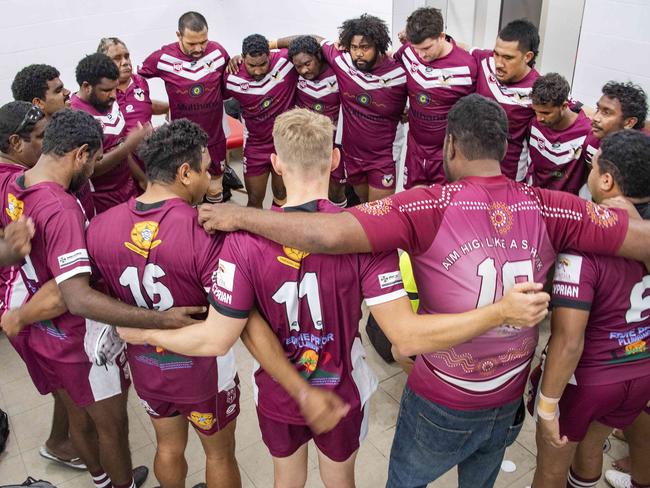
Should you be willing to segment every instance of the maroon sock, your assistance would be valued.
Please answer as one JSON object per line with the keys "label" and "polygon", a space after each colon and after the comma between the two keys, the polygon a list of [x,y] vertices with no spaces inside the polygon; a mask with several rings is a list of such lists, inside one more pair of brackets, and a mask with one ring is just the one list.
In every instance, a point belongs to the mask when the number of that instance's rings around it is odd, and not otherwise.
{"label": "maroon sock", "polygon": [[97,472],[90,472],[95,488],[111,488],[111,483],[110,479],[108,476],[102,469]]}
{"label": "maroon sock", "polygon": [[633,479],[631,479],[631,488],[650,488],[650,484],[641,484],[637,482]]}
{"label": "maroon sock", "polygon": [[567,488],[596,488],[597,484],[600,479],[600,476],[594,479],[589,479],[583,478],[577,475],[571,467],[568,475],[567,484]]}

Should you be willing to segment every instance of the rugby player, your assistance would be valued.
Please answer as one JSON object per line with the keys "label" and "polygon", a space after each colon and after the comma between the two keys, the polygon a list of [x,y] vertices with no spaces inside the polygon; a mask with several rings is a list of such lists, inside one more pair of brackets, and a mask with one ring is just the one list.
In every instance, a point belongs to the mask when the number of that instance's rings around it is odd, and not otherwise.
{"label": "rugby player", "polygon": [[64,85],[60,78],[60,72],[54,67],[43,64],[34,64],[21,69],[15,76],[11,87],[13,96],[15,100],[29,102],[35,105],[43,111],[48,117],[60,110],[70,106],[70,91],[64,87]]}
{"label": "rugby player", "polygon": [[[196,220],[197,211],[191,206],[201,202],[210,182],[210,156],[207,149],[208,137],[199,126],[184,118],[159,127],[141,146],[139,153],[146,165],[149,186],[143,194],[109,210],[92,221],[87,231],[87,241],[90,258],[111,295],[128,304],[156,310],[166,310],[177,305],[208,305],[207,297],[223,240],[222,236],[208,236]],[[151,418],[157,441],[154,469],[156,477],[162,487],[183,487],[188,467],[184,455],[190,422],[198,434],[206,456],[206,478],[208,486],[239,486],[241,482],[234,451],[236,418],[239,412],[239,390],[232,351],[220,358],[183,356],[149,345],[128,345],[126,353],[133,382],[140,401]]]}
{"label": "rugby player", "polygon": [[[337,80],[334,71],[324,59],[320,45],[312,36],[298,36],[288,44],[288,56],[299,75],[297,84],[295,106],[302,108],[307,108],[328,116],[336,127],[338,126],[341,103]],[[346,177],[343,165],[339,164],[331,174],[329,193],[329,199],[336,205],[342,208],[347,207],[347,200],[345,192]],[[334,141],[340,145],[341,137],[340,131],[335,130]]]}
{"label": "rugby player", "polygon": [[[648,423],[648,413],[643,413],[650,396],[650,356],[646,345],[650,329],[645,295],[650,285],[650,276],[642,263],[618,257],[605,257],[568,249],[558,256],[554,274],[551,327],[552,331],[543,365],[543,373],[540,386],[541,367],[532,375],[537,423],[537,467],[532,486],[596,488],[602,473],[602,445],[614,428],[623,429],[630,446],[632,487],[650,486],[650,467],[643,455],[647,456],[650,440],[640,431],[630,427],[639,415],[646,417],[641,423]],[[605,137],[594,159],[588,182],[593,200],[598,203],[608,198],[625,197],[645,220],[650,218],[650,137],[638,131],[620,131]]]}
{"label": "rugby player", "polygon": [[237,100],[241,107],[241,117],[246,133],[243,155],[244,175],[245,184],[248,195],[248,206],[261,208],[265,197],[269,174],[271,175],[271,185],[274,205],[281,206],[286,198],[286,192],[281,177],[274,172],[271,163],[271,155],[274,151],[272,136],[272,128],[276,117],[293,106],[298,74],[289,60],[287,49],[270,50],[268,40],[260,34],[251,34],[242,41],[242,62],[234,73],[226,73],[225,82],[227,94]]}
{"label": "rugby player", "polygon": [[[85,217],[79,203],[67,190],[72,192],[83,184],[92,172],[94,164],[102,155],[102,129],[100,123],[84,112],[65,109],[54,114],[48,123],[43,139],[42,154],[35,166],[22,173],[7,173],[0,176],[0,192],[5,210],[0,218],[0,224],[4,226],[23,217],[33,219],[35,229],[31,252],[21,265],[22,286],[34,293],[55,279],[63,299],[62,304],[70,311],[60,315],[53,315],[30,328],[28,344],[47,380],[61,398],[68,412],[71,438],[77,451],[93,477],[96,486],[103,488],[110,482],[114,488],[135,487],[134,474],[138,485],[146,479],[147,469],[142,467],[132,474],[129,449],[125,391],[128,385],[119,355],[115,362],[101,366],[90,362],[84,348],[86,322],[82,317],[118,325],[134,325],[147,327],[154,323],[171,328],[192,322],[189,314],[202,312],[203,307],[181,307],[163,312],[156,312],[129,306],[89,288],[90,263],[87,256],[84,231]],[[5,292],[9,297],[21,287]],[[28,324],[18,324],[19,329]]]}
{"label": "rugby player", "polygon": [[570,192],[577,195],[586,180],[587,170],[585,159],[588,136],[591,132],[591,121],[581,109],[577,114],[569,106],[569,97],[570,87],[568,81],[558,73],[549,73],[536,79],[531,92],[532,105],[535,115],[531,122],[528,143],[529,148],[528,157],[528,183],[543,188]]}
{"label": "rugby player", "polygon": [[164,82],[169,102],[169,113],[172,120],[186,118],[198,124],[209,135],[208,147],[212,163],[210,167],[211,181],[207,194],[207,200],[216,203],[222,201],[222,179],[226,155],[226,139],[224,131],[223,86],[224,69],[229,60],[229,55],[222,45],[208,39],[208,25],[204,15],[190,10],[179,17],[176,35],[177,42],[165,45],[147,57],[137,70],[139,75],[146,78],[160,77]]}
{"label": "rugby player", "polygon": [[[133,71],[130,53],[124,42],[115,37],[105,37],[100,40],[97,51],[110,57],[119,69],[118,86],[116,92],[116,101],[125,119],[126,134],[135,128],[151,123],[153,115],[163,115],[169,113],[169,103],[151,99],[147,80]],[[129,164],[136,183],[141,191],[146,190],[146,181],[144,164],[134,152],[129,160]],[[136,168],[133,163],[137,164]]]}
{"label": "rugby player", "polygon": [[103,145],[104,155],[96,165],[91,178],[93,204],[97,214],[127,200],[136,193],[135,187],[128,162],[128,158],[142,140],[152,130],[149,124],[132,129],[127,136],[124,116],[116,100],[116,90],[118,85],[119,71],[111,59],[101,52],[85,56],[76,66],[76,76],[80,89],[71,98],[71,108],[89,113],[100,122],[103,129],[104,137]]}
{"label": "rugby player", "polygon": [[[203,205],[198,215],[207,231],[243,229],[303,251],[318,253],[378,252],[398,248],[406,250],[411,258],[420,301],[421,313],[457,312],[488,304],[520,280],[543,281],[558,252],[567,247],[604,254],[617,254],[646,261],[650,256],[650,223],[628,219],[626,212],[606,209],[564,192],[547,191],[519,184],[502,175],[500,163],[507,145],[507,117],[498,104],[474,93],[458,101],[449,113],[444,156],[449,185],[411,190],[337,214],[273,213],[233,206],[219,209]],[[437,352],[418,356],[403,397],[389,468],[389,486],[423,486],[458,464],[460,487],[493,486],[506,446],[513,442],[523,422],[522,395],[537,341],[537,329],[503,326],[487,332],[468,332],[467,342],[437,348]]]}
{"label": "rugby player", "polygon": [[476,59],[478,66],[476,92],[497,102],[506,112],[508,119],[508,141],[506,154],[501,161],[502,174],[517,181],[523,181],[527,173],[528,151],[528,127],[536,112],[532,109],[530,95],[534,81],[539,77],[539,72],[534,68],[540,41],[537,29],[532,23],[526,20],[516,20],[509,23],[499,32],[494,49],[482,49],[473,48],[469,51]]}
{"label": "rugby player", "polygon": [[448,112],[457,100],[475,91],[477,73],[476,60],[444,33],[444,20],[439,9],[425,7],[415,10],[407,19],[405,34],[408,41],[397,50],[393,57],[403,64],[406,71],[409,106],[408,112],[409,124],[403,181],[405,189],[417,186],[424,186],[435,183],[444,184],[446,180],[442,164],[443,147]]}
{"label": "rugby player", "polygon": [[[218,352],[229,345],[221,338],[230,330],[232,342],[244,326],[254,304],[272,327],[258,325],[247,332],[245,342],[263,367],[255,373],[258,414],[262,436],[274,459],[277,486],[286,486],[290,480],[299,485],[305,484],[307,472],[307,441],[313,438],[318,448],[322,480],[326,486],[354,487],[354,463],[357,450],[366,430],[367,402],[378,382],[365,362],[359,335],[360,305],[364,298],[375,318],[400,353],[410,355],[448,347],[505,323],[532,327],[546,312],[547,295],[522,293],[541,289],[541,285],[522,283],[501,303],[460,315],[446,316],[415,315],[402,285],[396,251],[336,256],[310,254],[271,242],[247,233],[240,232],[228,235],[219,259],[219,266],[211,297],[212,308],[206,323],[174,331],[141,331],[138,340],[183,352]],[[275,169],[286,178],[288,201],[279,214],[339,213],[339,209],[327,201],[328,173],[339,162],[339,151],[331,148],[332,124],[327,118],[304,109],[295,109],[277,117],[274,129],[274,138],[277,155],[272,156]],[[309,428],[300,410],[300,388],[286,382],[287,374],[280,371],[276,357],[288,357],[302,376],[313,385],[334,391],[348,404],[350,410],[334,429],[322,435]],[[526,312],[505,312],[515,300],[523,300]],[[270,352],[278,338],[283,348],[273,356]],[[264,331],[272,330],[277,339],[265,339]],[[139,331],[127,329],[127,339]]]}

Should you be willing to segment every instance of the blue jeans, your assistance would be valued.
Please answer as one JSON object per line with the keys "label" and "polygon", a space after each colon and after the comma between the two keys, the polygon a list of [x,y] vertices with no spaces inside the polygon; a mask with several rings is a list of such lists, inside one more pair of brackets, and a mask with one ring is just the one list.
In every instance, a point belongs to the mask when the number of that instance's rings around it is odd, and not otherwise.
{"label": "blue jeans", "polygon": [[459,488],[486,488],[494,486],[506,448],[513,443],[522,427],[524,417],[520,408],[524,403],[520,400],[496,408],[468,411],[450,409],[422,398],[406,386],[402,396],[396,431],[391,450],[387,488],[409,488],[424,487],[458,464]]}

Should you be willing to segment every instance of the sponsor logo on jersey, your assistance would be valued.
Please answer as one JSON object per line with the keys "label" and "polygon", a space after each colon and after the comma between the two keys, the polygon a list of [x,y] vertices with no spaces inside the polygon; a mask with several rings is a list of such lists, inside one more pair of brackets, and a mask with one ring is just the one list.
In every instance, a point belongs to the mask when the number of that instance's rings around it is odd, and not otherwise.
{"label": "sponsor logo on jersey", "polygon": [[317,112],[322,112],[324,109],[324,105],[321,103],[317,102],[312,106],[312,110],[316,111]]}
{"label": "sponsor logo on jersey", "polygon": [[319,355],[316,351],[309,349],[304,351],[301,356],[298,364],[302,365],[308,374],[313,373],[317,369]]}
{"label": "sponsor logo on jersey", "polygon": [[191,87],[189,91],[189,95],[192,97],[200,97],[204,92],[204,88],[202,84],[196,84]]}
{"label": "sponsor logo on jersey", "polygon": [[582,264],[582,257],[570,254],[560,253],[556,261],[555,270],[554,281],[556,281],[573,284],[579,284]]}
{"label": "sponsor logo on jersey", "polygon": [[268,109],[272,104],[273,102],[273,97],[269,96],[262,100],[263,101],[259,104],[263,111],[264,110]]}
{"label": "sponsor logo on jersey", "polygon": [[192,411],[188,419],[194,424],[198,427],[203,430],[207,430],[211,429],[215,422],[215,419],[212,413],[203,413]]}
{"label": "sponsor logo on jersey", "polygon": [[223,304],[230,305],[232,304],[232,295],[228,293],[227,293],[215,286],[214,286],[212,291],[216,300]]}
{"label": "sponsor logo on jersey", "polygon": [[237,396],[237,391],[238,387],[236,386],[227,391],[226,396],[226,401],[228,404],[232,404],[236,400]]}
{"label": "sponsor logo on jersey", "polygon": [[143,89],[141,88],[135,88],[133,94],[134,92],[134,98],[139,101],[142,102],[145,100],[145,94]]}
{"label": "sponsor logo on jersey", "polygon": [[507,204],[500,202],[493,202],[488,207],[489,214],[491,223],[495,230],[500,234],[505,234],[509,232],[513,223],[513,218],[512,213]]}
{"label": "sponsor logo on jersey", "polygon": [[134,224],[130,235],[132,242],[123,242],[126,248],[146,258],[148,258],[150,251],[162,243],[162,241],[156,239],[159,229],[159,223],[152,221],[144,221]]}
{"label": "sponsor logo on jersey", "polygon": [[309,255],[309,253],[301,250],[285,246],[283,246],[283,250],[286,256],[278,256],[277,259],[280,263],[291,267],[295,269],[300,269],[300,262]]}
{"label": "sponsor logo on jersey", "polygon": [[372,103],[372,99],[370,95],[366,93],[362,93],[358,95],[357,94],[356,100],[360,105],[367,106],[371,104]]}
{"label": "sponsor logo on jersey", "polygon": [[236,270],[236,265],[222,259],[219,259],[217,270],[217,286],[231,292],[233,291],[235,270]]}
{"label": "sponsor logo on jersey", "polygon": [[62,255],[58,256],[58,261],[60,269],[76,264],[81,261],[88,261],[88,255],[87,250],[82,248],[83,249],[78,249]]}
{"label": "sponsor logo on jersey", "polygon": [[402,283],[402,277],[400,271],[397,271],[385,273],[378,275],[379,284],[381,289],[397,285]]}
{"label": "sponsor logo on jersey", "polygon": [[231,405],[227,407],[229,408],[226,409],[226,416],[228,416],[232,415],[235,411],[237,407],[236,403]]}
{"label": "sponsor logo on jersey", "polygon": [[12,193],[8,193],[7,201],[6,214],[10,217],[12,221],[16,221],[22,216],[24,209],[24,202],[20,200],[14,195]]}
{"label": "sponsor logo on jersey", "polygon": [[419,93],[417,96],[417,102],[422,105],[429,105],[431,101],[431,97],[426,93]]}
{"label": "sponsor logo on jersey", "polygon": [[586,205],[587,213],[591,221],[596,225],[603,228],[607,228],[615,226],[618,222],[618,218],[617,214],[608,209],[596,204],[592,202],[587,202]]}

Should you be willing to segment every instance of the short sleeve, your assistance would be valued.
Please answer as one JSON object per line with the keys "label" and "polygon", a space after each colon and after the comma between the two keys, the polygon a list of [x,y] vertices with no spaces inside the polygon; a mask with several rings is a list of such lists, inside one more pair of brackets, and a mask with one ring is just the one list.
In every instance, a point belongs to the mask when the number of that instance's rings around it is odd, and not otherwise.
{"label": "short sleeve", "polygon": [[559,252],[568,249],[607,255],[615,255],[622,245],[627,233],[629,218],[624,210],[606,208],[568,193],[537,189],[542,200],[542,212],[550,238],[555,250]]}
{"label": "short sleeve", "polygon": [[402,249],[413,255],[419,255],[429,248],[434,239],[443,217],[448,197],[441,185],[433,185],[427,188],[417,188],[398,193],[380,200],[369,202],[352,208],[348,210],[361,224],[371,245],[374,252],[379,252],[389,250]]}
{"label": "short sleeve", "polygon": [[492,55],[494,51],[487,49],[482,49],[475,47],[469,48],[469,52],[476,60],[479,64],[481,60]]}
{"label": "short sleeve", "polygon": [[591,255],[570,251],[557,255],[552,290],[552,306],[586,310],[590,310],[595,292],[597,280],[597,269],[595,261]]}
{"label": "short sleeve", "polygon": [[207,290],[211,289],[216,278],[214,271],[218,268],[218,261],[224,242],[224,234],[220,233],[214,235],[210,235],[197,225],[194,229],[198,243],[194,248],[195,252],[197,272],[203,286]]}
{"label": "short sleeve", "polygon": [[366,302],[369,307],[397,299],[407,295],[403,287],[403,283],[399,265],[399,259],[396,251],[389,251],[380,253],[360,255],[361,265],[361,280],[362,292]]}
{"label": "short sleeve", "polygon": [[50,272],[58,284],[70,278],[80,274],[91,273],[91,266],[86,244],[83,215],[75,202],[75,208],[63,208],[49,217],[44,229],[47,257],[47,265]]}
{"label": "short sleeve", "polygon": [[208,298],[211,305],[222,315],[235,318],[246,318],[253,307],[255,298],[253,283],[249,272],[247,260],[241,251],[246,248],[246,234],[239,232],[228,234],[225,240],[217,262],[214,281]]}
{"label": "short sleeve", "polygon": [[137,74],[145,78],[149,78],[154,77],[158,75],[158,70],[157,65],[161,55],[161,51],[156,51],[150,55],[139,65],[137,70]]}
{"label": "short sleeve", "polygon": [[325,40],[321,41],[321,45],[323,56],[326,60],[330,66],[334,66],[334,59],[340,55],[340,51],[336,48],[333,42]]}

